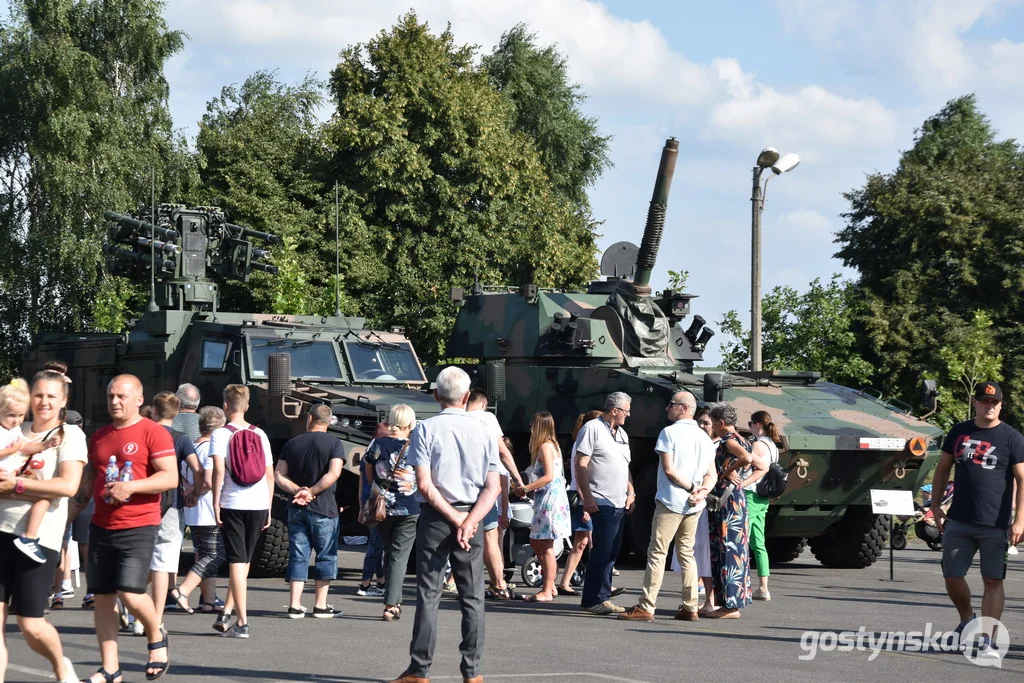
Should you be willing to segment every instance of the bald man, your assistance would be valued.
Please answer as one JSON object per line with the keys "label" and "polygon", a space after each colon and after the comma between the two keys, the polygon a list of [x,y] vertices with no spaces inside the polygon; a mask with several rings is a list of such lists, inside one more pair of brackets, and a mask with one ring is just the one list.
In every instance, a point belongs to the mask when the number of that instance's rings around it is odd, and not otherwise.
{"label": "bald man", "polygon": [[[174,444],[167,430],[139,414],[144,401],[142,383],[133,375],[118,375],[107,387],[107,405],[112,424],[97,430],[89,440],[89,462],[83,475],[78,501],[91,489],[95,504],[95,511],[90,529],[88,580],[90,592],[95,594],[95,626],[101,654],[102,668],[89,679],[95,683],[117,680],[120,676],[117,637],[119,616],[115,600],[119,597],[127,609],[143,624],[149,645],[149,661],[145,671],[151,676],[163,675],[168,667],[167,642],[161,631],[153,601],[146,591],[156,535],[161,521],[160,493],[177,487],[178,480]],[[107,483],[105,474],[112,461],[119,473],[117,481]],[[125,472],[130,463],[130,477]]]}
{"label": "bald man", "polygon": [[704,498],[716,482],[715,453],[711,438],[695,423],[696,399],[690,392],[682,391],[674,395],[665,409],[671,424],[662,431],[655,446],[659,459],[655,509],[646,570],[640,602],[617,618],[634,621],[653,621],[656,602],[663,578],[668,549],[673,540],[681,567],[683,605],[675,615],[674,619],[698,621],[698,573],[693,551],[700,515],[706,505]]}

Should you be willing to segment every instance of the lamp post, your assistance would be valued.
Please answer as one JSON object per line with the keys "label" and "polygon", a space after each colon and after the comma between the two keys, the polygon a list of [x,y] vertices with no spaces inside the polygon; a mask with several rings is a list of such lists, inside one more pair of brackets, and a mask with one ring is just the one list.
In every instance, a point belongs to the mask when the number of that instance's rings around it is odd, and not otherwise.
{"label": "lamp post", "polygon": [[761,345],[761,219],[763,211],[767,184],[772,176],[767,176],[762,187],[761,181],[762,173],[769,168],[775,176],[793,170],[799,163],[800,159],[798,155],[792,153],[781,156],[776,148],[766,148],[759,155],[753,171],[752,188],[752,246],[751,271],[751,371],[758,371],[762,370]]}

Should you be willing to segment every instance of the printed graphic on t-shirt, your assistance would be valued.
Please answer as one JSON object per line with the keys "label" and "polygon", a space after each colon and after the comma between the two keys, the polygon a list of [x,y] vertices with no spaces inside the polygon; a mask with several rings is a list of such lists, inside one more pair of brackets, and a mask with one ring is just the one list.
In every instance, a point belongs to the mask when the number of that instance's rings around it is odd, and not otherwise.
{"label": "printed graphic on t-shirt", "polygon": [[998,461],[996,455],[996,447],[987,441],[972,439],[970,435],[964,434],[957,439],[953,453],[955,460],[961,463],[973,463],[989,470],[995,469]]}

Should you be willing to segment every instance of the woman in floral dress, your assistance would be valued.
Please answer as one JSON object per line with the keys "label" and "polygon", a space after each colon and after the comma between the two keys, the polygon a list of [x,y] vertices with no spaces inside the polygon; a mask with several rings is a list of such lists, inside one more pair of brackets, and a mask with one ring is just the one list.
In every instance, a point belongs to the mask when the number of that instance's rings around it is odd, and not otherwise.
{"label": "woman in floral dress", "polygon": [[712,618],[740,618],[740,610],[752,600],[749,575],[747,512],[745,493],[740,484],[743,470],[752,464],[751,445],[736,431],[737,415],[735,408],[727,404],[717,404],[709,410],[714,432],[721,438],[716,455],[717,481],[711,493],[722,501],[719,509],[709,513],[710,555],[716,602],[720,607],[706,616]]}
{"label": "woman in floral dress", "polygon": [[529,602],[552,602],[557,595],[555,583],[557,568],[554,546],[555,540],[568,537],[572,534],[568,499],[563,471],[562,456],[557,442],[554,422],[550,412],[539,412],[534,416],[531,426],[530,452],[535,480],[526,485],[517,487],[515,493],[520,496],[530,492],[536,492],[530,538],[532,547],[541,564],[543,583],[541,591],[524,599]]}

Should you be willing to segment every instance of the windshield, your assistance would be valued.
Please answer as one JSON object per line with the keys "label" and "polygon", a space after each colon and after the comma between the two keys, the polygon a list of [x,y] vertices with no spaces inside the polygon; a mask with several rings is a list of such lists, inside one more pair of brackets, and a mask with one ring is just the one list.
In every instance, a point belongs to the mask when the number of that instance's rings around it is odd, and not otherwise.
{"label": "windshield", "polygon": [[273,353],[288,353],[291,358],[291,376],[297,378],[320,378],[343,379],[334,342],[302,340],[250,338],[250,359],[253,377],[267,377],[268,356]]}
{"label": "windshield", "polygon": [[425,380],[411,346],[408,342],[390,343],[381,343],[366,341],[346,341],[345,346],[351,362],[356,381],[373,381],[424,382]]}

